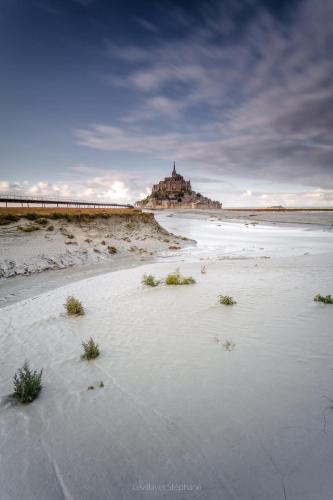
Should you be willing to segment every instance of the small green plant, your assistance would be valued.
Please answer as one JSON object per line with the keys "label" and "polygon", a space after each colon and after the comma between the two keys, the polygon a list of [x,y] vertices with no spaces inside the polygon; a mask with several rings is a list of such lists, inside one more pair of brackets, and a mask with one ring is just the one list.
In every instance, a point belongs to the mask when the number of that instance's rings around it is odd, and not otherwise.
{"label": "small green plant", "polygon": [[70,315],[84,315],[84,309],[81,302],[77,299],[72,296],[69,296],[66,301],[65,308],[66,306],[67,314]]}
{"label": "small green plant", "polygon": [[189,276],[187,277],[183,277],[180,272],[178,268],[175,272],[168,274],[166,278],[165,279],[165,284],[168,285],[184,285],[195,284],[196,282],[193,277]]}
{"label": "small green plant", "polygon": [[25,404],[30,403],[38,396],[42,388],[41,380],[42,378],[42,370],[39,372],[30,370],[28,362],[25,362],[22,368],[18,369],[14,376],[13,380],[14,386],[14,395],[17,400],[21,403]]}
{"label": "small green plant", "polygon": [[117,252],[117,248],[113,246],[109,246],[107,247],[109,254],[113,255],[111,254],[116,254]]}
{"label": "small green plant", "polygon": [[82,342],[82,345],[84,350],[84,354],[82,355],[82,359],[89,360],[97,358],[100,354],[100,352],[98,344],[96,344],[92,338],[91,336],[90,338],[87,342]]}
{"label": "small green plant", "polygon": [[331,295],[323,296],[319,294],[318,294],[314,297],[314,301],[319,302],[321,302],[327,304],[333,304],[333,297]]}
{"label": "small green plant", "polygon": [[230,351],[234,350],[235,346],[235,344],[234,343],[230,341],[226,341],[223,345],[223,347],[226,351]]}
{"label": "small green plant", "polygon": [[158,286],[160,284],[160,280],[156,279],[153,275],[149,274],[150,275],[144,274],[142,279],[142,283],[147,286],[154,287]]}
{"label": "small green plant", "polygon": [[225,295],[220,295],[219,298],[219,303],[225,305],[232,305],[236,304],[236,302],[233,298],[233,297]]}

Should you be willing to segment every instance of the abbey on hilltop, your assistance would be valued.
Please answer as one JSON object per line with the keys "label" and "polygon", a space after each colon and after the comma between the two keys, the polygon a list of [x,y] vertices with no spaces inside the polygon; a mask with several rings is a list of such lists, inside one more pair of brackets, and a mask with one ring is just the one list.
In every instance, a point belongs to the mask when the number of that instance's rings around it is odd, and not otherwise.
{"label": "abbey on hilltop", "polygon": [[167,177],[163,180],[153,186],[151,194],[144,199],[135,203],[136,208],[162,209],[173,208],[187,208],[194,209],[198,208],[203,209],[222,209],[222,204],[218,201],[213,201],[199,193],[192,191],[191,182],[184,179],[184,177],[176,172],[175,162],[173,168],[171,177]]}

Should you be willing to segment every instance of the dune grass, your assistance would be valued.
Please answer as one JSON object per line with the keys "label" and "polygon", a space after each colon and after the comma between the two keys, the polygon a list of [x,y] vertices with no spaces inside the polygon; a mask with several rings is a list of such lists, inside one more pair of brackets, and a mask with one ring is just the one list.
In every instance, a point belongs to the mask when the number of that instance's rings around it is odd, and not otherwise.
{"label": "dune grass", "polygon": [[82,359],[89,360],[97,358],[100,354],[99,346],[94,341],[92,337],[87,341],[82,343],[84,354],[82,355]]}
{"label": "dune grass", "polygon": [[323,296],[319,294],[318,294],[314,297],[314,301],[319,302],[321,302],[327,304],[333,304],[333,298],[330,294],[326,296]]}
{"label": "dune grass", "polygon": [[146,286],[155,287],[159,285],[161,281],[162,280],[159,280],[152,275],[150,273],[149,275],[145,274],[144,274],[142,279],[142,283]]}
{"label": "dune grass", "polygon": [[28,362],[25,362],[22,368],[18,369],[14,376],[13,380],[14,386],[14,396],[20,403],[25,404],[31,403],[35,399],[37,398],[39,394],[42,389],[42,370],[38,372],[36,370],[32,371],[29,367]]}
{"label": "dune grass", "polygon": [[76,315],[76,316],[80,315],[84,315],[84,309],[81,302],[73,296],[69,296],[66,301],[65,307],[68,315]]}
{"label": "dune grass", "polygon": [[225,305],[233,305],[237,303],[233,298],[233,297],[226,295],[219,295],[219,303]]}
{"label": "dune grass", "polygon": [[37,222],[38,219],[42,219],[65,220],[69,222],[74,221],[83,221],[88,222],[97,218],[108,218],[116,215],[122,217],[131,219],[134,216],[140,215],[141,219],[149,220],[153,219],[153,214],[145,213],[138,209],[124,208],[69,208],[65,207],[59,208],[52,207],[46,208],[37,207],[33,209],[29,208],[15,207],[0,207],[0,224],[7,224],[11,222],[15,222],[22,218]]}
{"label": "dune grass", "polygon": [[184,285],[195,284],[196,282],[194,278],[190,276],[182,276],[179,269],[176,269],[176,271],[172,273],[169,273],[165,279],[165,284],[168,285]]}

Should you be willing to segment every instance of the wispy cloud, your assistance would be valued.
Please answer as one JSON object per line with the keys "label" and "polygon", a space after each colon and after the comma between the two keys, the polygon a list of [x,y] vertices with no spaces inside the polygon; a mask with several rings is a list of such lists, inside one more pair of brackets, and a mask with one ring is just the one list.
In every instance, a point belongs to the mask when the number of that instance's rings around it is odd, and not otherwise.
{"label": "wispy cloud", "polygon": [[141,17],[136,17],[135,19],[138,24],[143,28],[148,31],[155,33],[158,33],[159,31],[158,27],[153,23],[146,19]]}

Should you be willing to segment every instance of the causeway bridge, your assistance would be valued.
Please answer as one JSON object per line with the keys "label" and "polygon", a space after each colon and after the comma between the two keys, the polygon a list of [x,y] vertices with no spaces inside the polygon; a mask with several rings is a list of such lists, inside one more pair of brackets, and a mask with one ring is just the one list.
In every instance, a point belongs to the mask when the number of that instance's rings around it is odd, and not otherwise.
{"label": "causeway bridge", "polygon": [[42,207],[46,207],[53,206],[60,207],[89,208],[135,208],[130,204],[123,204],[108,202],[80,200],[57,197],[47,197],[31,196],[11,194],[0,194],[0,206],[6,205],[6,207],[16,205],[23,207],[30,207],[30,205],[38,205]]}

